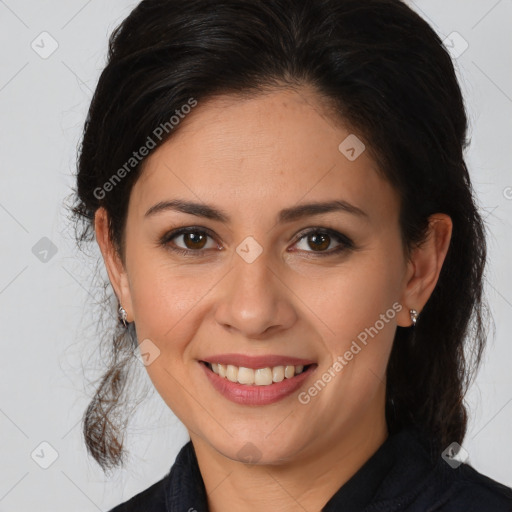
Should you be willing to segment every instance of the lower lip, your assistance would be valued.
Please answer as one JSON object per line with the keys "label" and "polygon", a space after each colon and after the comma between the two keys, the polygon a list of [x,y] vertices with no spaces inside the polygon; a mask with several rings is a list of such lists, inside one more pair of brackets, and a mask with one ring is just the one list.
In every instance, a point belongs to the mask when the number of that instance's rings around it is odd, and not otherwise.
{"label": "lower lip", "polygon": [[255,385],[246,385],[234,383],[210,370],[204,363],[199,362],[209,380],[215,389],[225,397],[231,401],[239,404],[250,405],[266,405],[274,403],[288,396],[297,390],[303,383],[314,371],[318,365],[311,365],[307,370],[292,378],[286,378],[281,382],[263,386]]}

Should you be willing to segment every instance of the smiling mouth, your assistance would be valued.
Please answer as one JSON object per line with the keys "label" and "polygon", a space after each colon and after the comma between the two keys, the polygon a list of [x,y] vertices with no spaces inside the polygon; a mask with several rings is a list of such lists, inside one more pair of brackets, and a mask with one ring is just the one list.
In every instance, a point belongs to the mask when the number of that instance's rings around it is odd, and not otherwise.
{"label": "smiling mouth", "polygon": [[300,365],[282,365],[255,369],[217,363],[212,363],[205,361],[201,361],[208,369],[220,377],[234,383],[251,386],[267,386],[281,382],[284,380],[291,379],[305,372],[312,367],[316,367],[316,364]]}

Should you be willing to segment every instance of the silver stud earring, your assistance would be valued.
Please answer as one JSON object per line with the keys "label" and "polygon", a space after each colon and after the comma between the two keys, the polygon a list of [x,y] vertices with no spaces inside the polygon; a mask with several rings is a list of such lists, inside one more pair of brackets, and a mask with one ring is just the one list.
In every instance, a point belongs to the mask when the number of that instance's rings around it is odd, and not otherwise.
{"label": "silver stud earring", "polygon": [[127,317],[127,313],[125,309],[120,305],[119,306],[118,312],[120,321],[123,323],[124,327],[127,327],[126,319]]}
{"label": "silver stud earring", "polygon": [[419,315],[416,309],[410,309],[410,315],[413,326],[415,326],[417,321],[417,319]]}

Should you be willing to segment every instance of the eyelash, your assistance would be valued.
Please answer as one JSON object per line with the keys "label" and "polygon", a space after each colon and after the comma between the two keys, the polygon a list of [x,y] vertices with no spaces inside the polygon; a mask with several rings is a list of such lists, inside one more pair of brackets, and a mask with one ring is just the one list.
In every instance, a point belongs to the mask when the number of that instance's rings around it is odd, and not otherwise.
{"label": "eyelash", "polygon": [[[326,251],[303,251],[307,253],[313,253],[313,257],[325,257],[330,256],[354,249],[354,243],[346,236],[334,230],[326,228],[315,227],[304,230],[298,234],[293,245],[295,245],[310,234],[318,234],[330,236],[335,241],[341,244],[337,249]],[[192,233],[196,234],[207,235],[213,239],[214,237],[209,230],[202,228],[191,226],[192,227],[180,228],[167,233],[160,239],[159,244],[169,250],[177,254],[184,256],[202,256],[205,250],[201,249],[193,250],[179,248],[170,244],[171,240],[183,235]]]}

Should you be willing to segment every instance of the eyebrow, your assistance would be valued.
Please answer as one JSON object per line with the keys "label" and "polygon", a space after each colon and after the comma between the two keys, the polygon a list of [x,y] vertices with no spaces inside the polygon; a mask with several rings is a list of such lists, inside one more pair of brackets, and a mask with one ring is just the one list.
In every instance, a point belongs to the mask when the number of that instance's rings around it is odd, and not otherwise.
{"label": "eyebrow", "polygon": [[[368,214],[359,208],[343,200],[335,200],[326,202],[315,202],[303,204],[281,210],[277,216],[277,221],[280,223],[292,222],[305,217],[332,212],[345,212],[363,218],[368,218]],[[178,199],[161,201],[148,209],[145,214],[145,218],[167,211],[176,211],[226,223],[230,222],[229,216],[223,211],[207,204],[187,201]]]}

